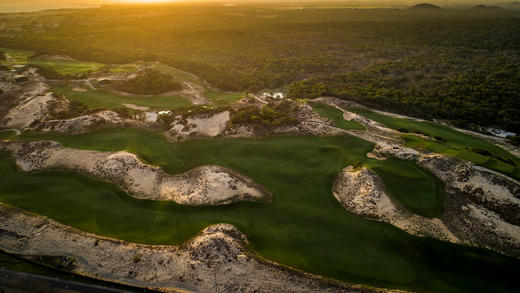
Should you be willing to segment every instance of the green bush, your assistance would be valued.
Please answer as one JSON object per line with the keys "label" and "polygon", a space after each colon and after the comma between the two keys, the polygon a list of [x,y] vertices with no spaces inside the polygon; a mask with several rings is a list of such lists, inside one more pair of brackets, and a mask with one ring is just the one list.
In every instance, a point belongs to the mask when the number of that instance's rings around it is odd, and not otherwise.
{"label": "green bush", "polygon": [[69,79],[70,77],[71,76],[61,74],[52,68],[38,65],[31,65],[29,66],[34,67],[36,68],[38,73],[43,76],[47,79],[62,80]]}
{"label": "green bush", "polygon": [[141,73],[136,77],[132,79],[124,81],[118,81],[114,83],[114,87],[119,90],[130,93],[135,94],[147,95],[158,94],[176,90],[180,90],[182,86],[180,82],[175,80],[169,75],[156,70],[148,69]]}

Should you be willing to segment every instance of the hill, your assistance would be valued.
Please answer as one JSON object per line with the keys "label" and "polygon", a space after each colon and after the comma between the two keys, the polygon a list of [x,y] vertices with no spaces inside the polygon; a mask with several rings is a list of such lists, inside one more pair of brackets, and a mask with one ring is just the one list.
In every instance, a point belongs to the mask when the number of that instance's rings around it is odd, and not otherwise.
{"label": "hill", "polygon": [[441,10],[442,8],[436,5],[429,3],[422,3],[415,5],[409,8],[412,9],[416,9],[433,10]]}
{"label": "hill", "polygon": [[479,4],[471,8],[471,10],[486,11],[492,11],[501,10],[503,9],[497,6],[488,6],[483,4]]}

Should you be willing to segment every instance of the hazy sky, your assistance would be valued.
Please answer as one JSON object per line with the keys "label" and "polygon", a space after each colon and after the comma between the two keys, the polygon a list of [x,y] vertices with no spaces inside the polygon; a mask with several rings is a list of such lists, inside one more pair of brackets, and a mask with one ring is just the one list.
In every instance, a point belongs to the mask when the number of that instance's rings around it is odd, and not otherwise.
{"label": "hazy sky", "polygon": [[[71,8],[94,7],[102,4],[115,3],[164,2],[189,1],[205,2],[203,0],[0,0],[0,12],[13,12],[34,11],[46,9],[67,8]],[[507,0],[430,0],[432,1],[424,0],[331,0],[330,2],[344,2],[346,7],[350,4],[354,6],[358,6],[365,2],[371,6],[376,6],[380,3],[383,6],[388,6],[390,3],[402,6],[415,4],[425,2],[434,3],[441,6],[453,6],[459,4],[482,4],[512,2]],[[263,0],[207,0],[206,2],[214,2],[218,1],[228,3],[252,2],[253,1],[260,2]],[[279,2],[313,2],[312,0],[305,0],[301,1],[295,0],[283,0]],[[272,2],[276,3],[279,1],[267,0],[263,2]],[[328,2],[327,0],[316,0],[315,2]]]}

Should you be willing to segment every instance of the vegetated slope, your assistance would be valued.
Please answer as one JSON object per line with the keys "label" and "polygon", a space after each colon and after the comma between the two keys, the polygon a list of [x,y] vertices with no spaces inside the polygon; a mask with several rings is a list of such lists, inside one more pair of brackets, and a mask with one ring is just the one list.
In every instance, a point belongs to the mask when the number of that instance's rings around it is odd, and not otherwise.
{"label": "vegetated slope", "polygon": [[425,149],[434,152],[441,153],[467,160],[490,169],[500,172],[516,179],[520,179],[520,159],[500,147],[481,139],[455,130],[449,127],[435,123],[424,121],[417,121],[412,119],[396,118],[381,114],[365,109],[350,107],[348,110],[378,122],[392,129],[400,131],[403,135],[407,146],[419,149]]}
{"label": "vegetated slope", "polygon": [[[57,53],[66,53],[79,60],[88,60],[105,63],[129,62],[138,59],[163,61],[171,65],[192,72],[223,89],[256,91],[266,88],[275,88],[308,78],[317,84],[323,83],[330,92],[342,95],[341,89],[353,88],[348,95],[358,95],[364,87],[368,87],[368,104],[416,115],[425,115],[429,106],[435,110],[428,115],[465,123],[494,124],[510,130],[518,130],[517,112],[518,90],[512,84],[517,84],[518,68],[520,21],[518,12],[503,10],[483,14],[470,11],[438,10],[419,11],[415,9],[404,10],[322,9],[274,9],[270,6],[257,5],[253,6],[227,7],[207,5],[102,8],[74,11],[56,11],[18,15],[3,15],[0,42],[8,46]],[[361,72],[361,77],[369,77],[365,83],[351,76],[351,72]],[[344,79],[333,82],[324,77],[340,73]],[[386,72],[377,73],[382,64],[393,67]],[[409,89],[410,82],[415,84],[414,90]],[[459,109],[469,109],[460,114]],[[384,82],[378,82],[382,75]]]}
{"label": "vegetated slope", "polygon": [[430,3],[422,3],[415,5],[409,8],[411,9],[428,10],[438,10],[442,9],[438,6]]}
{"label": "vegetated slope", "polygon": [[[138,242],[168,244],[176,244],[185,241],[210,224],[223,222],[232,224],[247,235],[255,251],[264,257],[308,271],[339,279],[415,290],[425,292],[511,290],[514,286],[514,268],[518,261],[484,250],[456,246],[425,238],[413,237],[388,225],[366,220],[345,212],[331,195],[332,181],[343,167],[361,160],[392,172],[399,171],[402,176],[388,186],[392,193],[407,192],[407,183],[413,179],[430,191],[437,180],[429,173],[415,173],[413,162],[391,159],[380,161],[368,159],[364,154],[372,148],[372,144],[352,137],[283,137],[260,140],[255,139],[213,140],[168,144],[159,134],[136,130],[111,130],[76,136],[49,136],[71,147],[111,150],[128,149],[149,162],[160,165],[168,172],[180,172],[205,163],[217,164],[238,170],[264,185],[274,193],[273,204],[238,204],[225,207],[195,208],[160,202],[149,202],[130,198],[113,186],[93,181],[77,175],[58,173],[25,174],[17,172],[8,160],[2,160],[1,169],[4,175],[0,179],[4,187],[0,193],[2,200],[58,220],[86,231]],[[55,208],[66,203],[69,209]],[[434,193],[433,208],[437,205]]]}
{"label": "vegetated slope", "polygon": [[131,79],[118,81],[115,83],[114,87],[119,90],[130,93],[135,94],[142,95],[146,95],[159,94],[171,91],[180,90],[182,87],[179,81],[175,80],[169,75],[156,70],[151,69],[147,69],[140,73],[135,77]]}
{"label": "vegetated slope", "polygon": [[512,56],[495,58],[482,55],[469,57],[450,54],[450,56],[438,56],[437,63],[432,59],[419,58],[396,62],[391,62],[371,67],[359,72],[319,77],[293,84],[289,93],[289,97],[315,97],[323,95],[331,95],[354,101],[367,106],[428,119],[438,118],[448,120],[456,125],[466,127],[473,125],[488,125],[497,126],[520,133],[520,85],[517,81],[520,77],[520,58]]}

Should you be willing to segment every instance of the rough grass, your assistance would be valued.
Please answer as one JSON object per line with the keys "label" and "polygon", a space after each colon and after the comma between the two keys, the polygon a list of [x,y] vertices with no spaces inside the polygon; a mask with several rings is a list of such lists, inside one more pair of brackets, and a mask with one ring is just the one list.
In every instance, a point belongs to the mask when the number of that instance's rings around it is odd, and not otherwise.
{"label": "rough grass", "polygon": [[13,130],[0,130],[0,140],[5,140],[12,139],[16,137],[16,132]]}
{"label": "rough grass", "polygon": [[186,72],[167,66],[162,64],[154,65],[154,68],[170,74],[180,79],[192,82],[204,88],[204,92],[203,95],[210,101],[214,104],[219,106],[232,104],[242,98],[245,95],[242,93],[236,93],[232,92],[220,93],[214,91],[208,88],[201,80]]}
{"label": "rough grass", "polygon": [[[25,174],[17,172],[12,163],[3,160],[0,195],[2,200],[90,232],[143,243],[179,244],[193,236],[208,225],[223,222],[235,225],[248,236],[254,250],[262,256],[310,272],[320,274],[340,280],[409,289],[424,292],[506,292],[514,289],[516,283],[515,268],[520,265],[519,261],[490,252],[411,236],[389,225],[363,219],[346,212],[332,196],[331,186],[339,171],[347,165],[362,161],[380,173],[392,194],[407,193],[402,197],[408,198],[419,189],[428,191],[436,181],[429,172],[417,172],[415,163],[396,160],[378,161],[366,158],[366,153],[372,149],[372,144],[353,137],[284,137],[261,140],[245,139],[210,140],[168,144],[160,134],[136,130],[110,130],[75,136],[47,136],[70,147],[110,151],[127,150],[135,153],[148,162],[162,166],[167,172],[178,173],[205,164],[216,164],[232,168],[245,174],[269,188],[276,198],[269,204],[241,203],[223,207],[186,207],[167,202],[155,202],[131,198],[113,185],[101,183],[70,173],[49,173]],[[424,206],[435,205],[432,199],[426,199]],[[400,175],[393,178],[389,182],[388,175],[395,173]],[[410,182],[416,182],[417,188],[409,189]]]}
{"label": "rough grass", "polygon": [[343,129],[348,130],[367,130],[364,126],[357,122],[353,121],[346,121],[343,117],[343,112],[331,106],[320,103],[312,103],[311,105],[314,110],[321,116],[333,121],[337,126]]}
{"label": "rough grass", "polygon": [[[421,122],[411,119],[395,118],[364,109],[358,108],[349,108],[348,110],[379,122],[388,127],[397,130],[401,128],[419,130],[429,134],[433,139],[426,139],[415,135],[405,134],[404,137],[407,146],[417,149],[423,149],[456,157],[470,161],[474,163],[499,172],[516,179],[520,179],[520,159],[498,146],[484,140],[455,130],[446,126],[431,122]],[[482,149],[506,160],[512,160],[515,166],[493,158],[481,155],[466,149],[471,147]],[[446,140],[446,142],[437,141],[433,138],[437,136]]]}
{"label": "rough grass", "polygon": [[58,94],[63,94],[69,101],[78,101],[84,103],[90,108],[102,107],[109,108],[121,108],[123,103],[133,104],[158,109],[173,109],[183,107],[187,107],[191,105],[191,102],[184,98],[179,96],[132,96],[128,97],[109,92],[102,89],[95,90],[87,89],[87,92],[79,92],[73,91],[71,86],[56,85],[51,87],[52,91]]}

